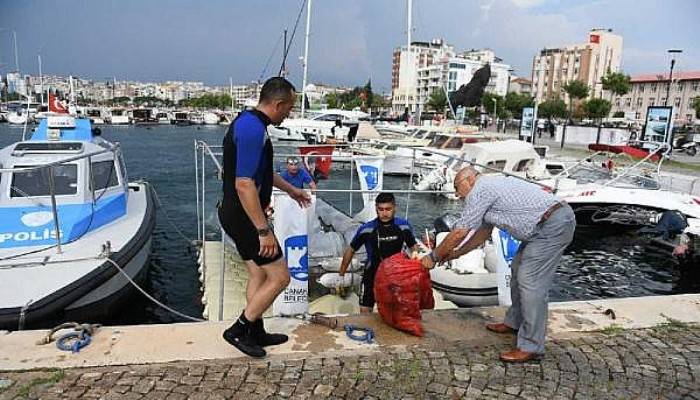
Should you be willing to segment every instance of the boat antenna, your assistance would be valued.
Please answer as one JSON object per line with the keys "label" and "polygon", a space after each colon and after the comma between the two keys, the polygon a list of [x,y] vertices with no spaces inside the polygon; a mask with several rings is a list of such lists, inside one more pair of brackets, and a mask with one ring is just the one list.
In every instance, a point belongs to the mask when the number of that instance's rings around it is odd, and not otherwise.
{"label": "boat antenna", "polygon": [[298,13],[292,33],[289,41],[286,45],[284,52],[284,56],[283,58],[281,67],[278,76],[282,76],[283,69],[286,76],[286,62],[288,54],[294,39],[297,28],[306,5],[306,0],[302,0],[302,2],[299,13]]}

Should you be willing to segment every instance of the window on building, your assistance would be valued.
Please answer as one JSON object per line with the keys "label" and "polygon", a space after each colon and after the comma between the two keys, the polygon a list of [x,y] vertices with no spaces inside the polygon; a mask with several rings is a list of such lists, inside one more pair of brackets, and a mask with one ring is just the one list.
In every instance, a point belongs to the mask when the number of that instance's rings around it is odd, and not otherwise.
{"label": "window on building", "polygon": [[692,88],[693,91],[698,91],[699,86],[700,84],[698,82],[694,82]]}
{"label": "window on building", "polygon": [[676,107],[680,107],[681,105],[681,99],[682,98],[678,97],[676,98],[675,98],[674,102],[674,106]]}
{"label": "window on building", "polygon": [[652,97],[651,96],[648,100],[648,106],[653,106],[654,104],[654,98]]}
{"label": "window on building", "polygon": [[645,85],[640,85],[639,87],[639,91],[640,93],[644,93],[645,89]]}
{"label": "window on building", "polygon": [[625,106],[628,107],[632,106],[631,105],[632,99],[630,98],[626,98],[625,102]]}
{"label": "window on building", "polygon": [[660,103],[661,105],[665,105],[666,103],[666,98],[664,97],[660,99]]}
{"label": "window on building", "polygon": [[653,83],[652,85],[651,83],[650,90],[653,93],[657,92],[656,91],[656,85],[657,87],[656,83]]}
{"label": "window on building", "polygon": [[449,68],[458,69],[466,69],[466,65],[465,64],[455,63],[450,63],[449,66]]}
{"label": "window on building", "polygon": [[616,107],[620,107],[620,100],[619,98],[615,100],[615,105]]}
{"label": "window on building", "polygon": [[639,107],[641,107],[643,102],[643,98],[639,97],[640,98],[637,98],[636,106]]}
{"label": "window on building", "polygon": [[682,82],[678,82],[677,85],[677,92],[681,93],[683,92],[683,88],[684,86]]}

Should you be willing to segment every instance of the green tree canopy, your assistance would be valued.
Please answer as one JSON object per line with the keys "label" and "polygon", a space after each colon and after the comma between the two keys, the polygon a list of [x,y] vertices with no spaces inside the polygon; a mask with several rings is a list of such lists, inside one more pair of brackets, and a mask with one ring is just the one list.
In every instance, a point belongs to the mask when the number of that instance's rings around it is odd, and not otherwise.
{"label": "green tree canopy", "polygon": [[179,102],[180,107],[181,106],[199,108],[217,108],[221,109],[226,108],[231,106],[231,97],[227,94],[222,94],[218,95],[212,94],[205,94],[201,96],[196,98],[184,99]]}
{"label": "green tree canopy", "polygon": [[369,80],[363,87],[356,87],[349,91],[343,92],[334,92],[326,94],[323,101],[331,108],[349,109],[350,110],[359,107],[365,109],[365,110],[372,107],[381,107],[386,105],[381,95],[373,93],[371,85],[371,80]]}
{"label": "green tree canopy", "polygon": [[547,100],[538,105],[538,117],[547,118],[547,119],[554,118],[565,118],[567,115],[567,111],[565,102],[559,98]]}
{"label": "green tree canopy", "polygon": [[492,114],[494,111],[494,98],[496,101],[496,114],[499,118],[503,118],[507,117],[504,98],[496,94],[488,92],[485,92],[482,96],[481,103],[485,110],[488,114]]}
{"label": "green tree canopy", "polygon": [[594,119],[601,119],[606,117],[609,115],[612,105],[607,99],[594,98],[584,103],[583,106],[585,111],[585,115],[589,118]]}
{"label": "green tree canopy", "polygon": [[584,82],[577,80],[573,80],[562,86],[562,88],[569,96],[569,116],[571,117],[573,114],[574,101],[588,97],[589,92],[589,88]]}
{"label": "green tree canopy", "polygon": [[614,95],[620,96],[624,95],[629,92],[631,87],[630,82],[630,76],[622,73],[614,73],[609,71],[601,80],[603,89],[611,92],[611,100]]}
{"label": "green tree canopy", "polygon": [[436,113],[443,114],[448,105],[448,101],[444,91],[441,87],[433,91],[430,95],[426,104],[427,108],[428,108],[436,112]]}
{"label": "green tree canopy", "polygon": [[505,104],[504,105],[505,109],[515,118],[520,119],[522,116],[522,108],[534,105],[534,101],[529,95],[525,94],[521,94],[513,92],[506,93],[504,100]]}

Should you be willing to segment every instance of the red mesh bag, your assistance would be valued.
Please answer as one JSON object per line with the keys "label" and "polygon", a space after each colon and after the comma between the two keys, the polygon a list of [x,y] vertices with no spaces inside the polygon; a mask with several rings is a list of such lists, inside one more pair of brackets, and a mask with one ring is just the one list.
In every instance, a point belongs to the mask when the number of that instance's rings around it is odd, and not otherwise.
{"label": "red mesh bag", "polygon": [[420,261],[410,259],[403,253],[398,253],[382,261],[375,276],[374,293],[379,313],[385,323],[395,328],[412,334],[416,336],[423,336],[420,309],[433,309],[434,301],[429,272],[422,267]]}

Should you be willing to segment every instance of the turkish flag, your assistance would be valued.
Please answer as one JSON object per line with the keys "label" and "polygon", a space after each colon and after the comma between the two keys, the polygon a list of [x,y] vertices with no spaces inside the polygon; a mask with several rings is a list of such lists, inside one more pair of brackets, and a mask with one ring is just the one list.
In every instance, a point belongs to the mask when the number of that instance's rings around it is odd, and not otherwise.
{"label": "turkish flag", "polygon": [[599,44],[600,42],[600,36],[598,35],[593,34],[591,35],[590,36],[590,43],[594,43]]}
{"label": "turkish flag", "polygon": [[303,159],[305,166],[309,172],[314,178],[321,177],[326,180],[329,176],[332,163],[332,157],[331,157],[335,147],[334,145],[307,145],[305,146],[300,146],[299,151]]}
{"label": "turkish flag", "polygon": [[49,111],[52,112],[57,113],[68,114],[69,113],[68,109],[64,106],[56,96],[50,93],[49,94]]}

